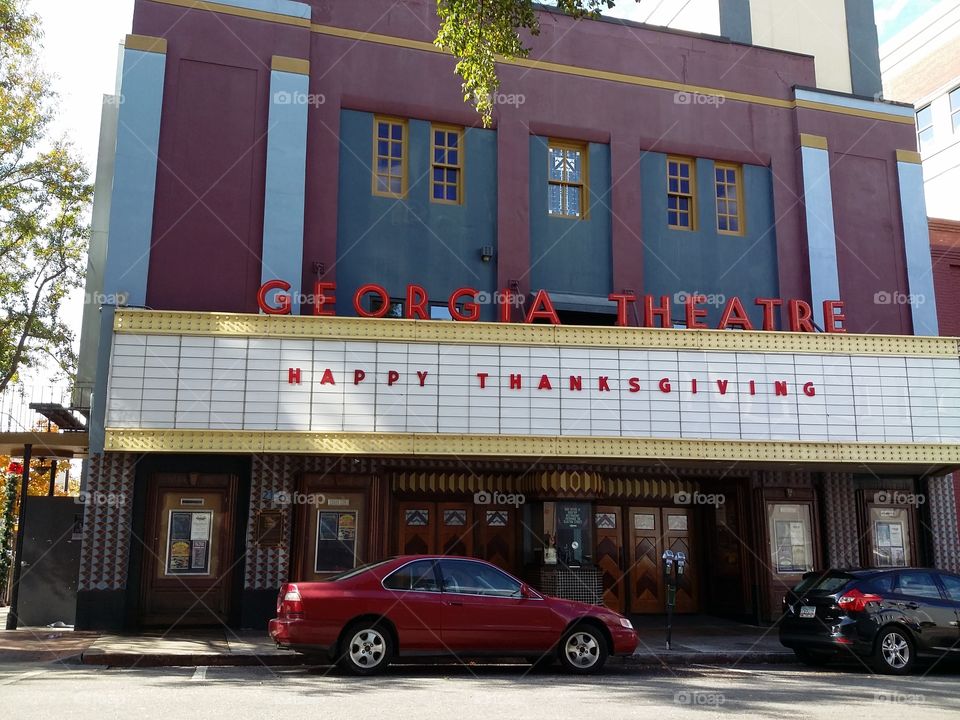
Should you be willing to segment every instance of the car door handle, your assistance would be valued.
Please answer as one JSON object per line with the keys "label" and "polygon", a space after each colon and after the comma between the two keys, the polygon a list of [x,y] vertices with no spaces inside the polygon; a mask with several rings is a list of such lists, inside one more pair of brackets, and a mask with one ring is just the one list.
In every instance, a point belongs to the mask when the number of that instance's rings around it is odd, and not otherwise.
{"label": "car door handle", "polygon": [[459,607],[463,605],[463,603],[459,601],[445,601],[445,604],[449,606],[455,606]]}

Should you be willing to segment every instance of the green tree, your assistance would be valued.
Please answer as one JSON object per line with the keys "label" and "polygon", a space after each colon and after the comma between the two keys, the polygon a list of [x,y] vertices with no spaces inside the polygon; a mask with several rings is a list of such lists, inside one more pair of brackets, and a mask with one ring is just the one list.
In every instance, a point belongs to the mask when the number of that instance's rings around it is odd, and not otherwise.
{"label": "green tree", "polygon": [[82,284],[89,228],[87,218],[92,195],[88,172],[67,140],[52,137],[51,124],[57,109],[57,98],[51,87],[50,78],[38,69],[37,49],[42,38],[38,17],[27,12],[23,0],[0,0],[0,392],[17,380],[22,369],[53,363],[64,373],[71,374],[75,368],[74,336],[61,315],[61,306],[69,292]]}
{"label": "green tree", "polygon": [[[500,85],[496,65],[498,57],[516,58],[528,56],[529,48],[524,41],[523,34],[535,36],[540,33],[534,0],[438,0],[440,28],[434,44],[454,55],[458,61],[456,69],[463,81],[464,100],[472,102],[482,117],[485,127],[492,122],[493,97]],[[615,7],[616,0],[555,0],[554,4],[561,10],[577,18],[595,17],[604,9]]]}

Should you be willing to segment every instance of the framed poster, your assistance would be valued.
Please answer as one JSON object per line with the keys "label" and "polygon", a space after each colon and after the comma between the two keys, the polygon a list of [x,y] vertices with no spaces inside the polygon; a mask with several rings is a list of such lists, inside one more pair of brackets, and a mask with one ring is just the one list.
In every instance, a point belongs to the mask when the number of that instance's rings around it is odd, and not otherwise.
{"label": "framed poster", "polygon": [[193,510],[169,510],[168,522],[166,562],[165,574],[174,576],[183,575],[206,575],[210,574],[211,540],[213,520],[213,512],[208,510],[197,511]]}
{"label": "framed poster", "polygon": [[284,515],[282,510],[262,510],[257,513],[255,543],[261,547],[280,547],[284,545]]}
{"label": "framed poster", "polygon": [[772,561],[777,574],[800,574],[813,569],[813,529],[810,505],[797,504],[770,504],[768,508],[768,515]]}
{"label": "framed poster", "polygon": [[358,510],[341,511],[321,509],[318,514],[315,562],[314,570],[318,573],[333,572],[340,572],[354,568],[356,564],[357,534],[358,528]]}

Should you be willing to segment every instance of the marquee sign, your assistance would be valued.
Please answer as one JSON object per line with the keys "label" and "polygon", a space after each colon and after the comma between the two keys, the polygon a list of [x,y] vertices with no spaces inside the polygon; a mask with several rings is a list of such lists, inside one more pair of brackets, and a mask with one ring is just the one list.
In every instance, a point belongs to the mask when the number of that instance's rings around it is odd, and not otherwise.
{"label": "marquee sign", "polygon": [[[733,296],[725,300],[719,321],[714,329],[723,330],[734,329],[776,331],[778,311],[784,326],[793,332],[816,332],[811,305],[802,299],[756,298],[751,303],[762,310],[762,324],[756,328],[741,298]],[[637,295],[625,292],[609,294],[608,300],[616,306],[617,326],[628,326],[628,308],[637,304],[643,327],[673,328],[673,308],[670,296]],[[357,288],[352,295],[353,307],[357,317],[384,318],[390,310],[392,299],[385,287],[369,282]],[[268,315],[290,315],[295,299],[290,294],[291,284],[282,280],[270,280],[261,286],[257,298],[260,311]],[[476,289],[467,287],[455,290],[445,300],[452,319],[459,322],[475,322],[480,320],[480,304],[476,301],[482,293]],[[335,282],[316,281],[312,295],[298,297],[298,305],[311,307],[314,316],[334,316],[337,286]],[[559,325],[561,321],[547,290],[538,290],[523,315],[524,323],[544,322]],[[410,283],[406,287],[403,305],[405,319],[429,319],[429,296],[422,286]],[[683,312],[686,329],[707,329],[707,296],[684,293]],[[825,327],[820,330],[829,333],[845,333],[845,304],[838,300],[827,300],[822,303]],[[511,322],[513,306],[524,304],[524,298],[514,290],[504,289],[494,294],[497,299],[499,322]],[[370,296],[376,297],[375,310],[368,307],[365,301]]]}
{"label": "marquee sign", "polygon": [[849,442],[960,443],[960,358],[853,354],[676,350],[606,347],[278,338],[225,335],[115,334],[106,410],[108,429],[307,431],[321,433],[396,433],[521,436]]}

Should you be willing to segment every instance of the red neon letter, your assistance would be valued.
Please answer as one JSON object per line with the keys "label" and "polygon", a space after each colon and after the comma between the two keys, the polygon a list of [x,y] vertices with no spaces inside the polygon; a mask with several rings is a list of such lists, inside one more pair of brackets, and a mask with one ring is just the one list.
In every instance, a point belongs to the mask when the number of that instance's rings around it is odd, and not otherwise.
{"label": "red neon letter", "polygon": [[[354,295],[353,302],[355,311],[358,316],[368,318],[384,318],[390,310],[391,305],[389,296],[385,288],[377,284],[370,283],[360,286]],[[368,311],[362,307],[362,300],[368,293],[373,293],[380,297],[381,306],[377,311],[373,312]]]}
{"label": "red neon letter", "polygon": [[672,328],[672,308],[671,301],[669,296],[661,296],[660,301],[660,305],[655,307],[653,296],[647,295],[644,299],[644,326],[651,328],[655,327],[654,321],[655,317],[660,319],[660,327],[665,328]]}
{"label": "red neon letter", "polygon": [[753,330],[754,327],[749,317],[746,313],[741,301],[738,297],[734,296],[729,299],[722,315],[719,327],[720,330],[725,330],[732,326],[737,326],[745,330]]}
{"label": "red neon letter", "polygon": [[[270,280],[262,285],[257,296],[259,308],[264,314],[273,315],[286,315],[291,314],[292,308],[292,302],[290,296],[285,293],[291,289],[290,283],[280,280]],[[279,305],[273,306],[268,303],[267,294],[273,290],[281,290],[285,292],[276,295],[276,300]]]}
{"label": "red neon letter", "polygon": [[[461,288],[454,291],[449,299],[448,308],[453,319],[457,321],[471,322],[479,320],[480,314],[480,307],[474,300],[477,294],[477,290],[470,288]],[[457,303],[462,298],[469,298],[470,302],[463,302],[463,308],[465,312],[461,312],[457,307]]]}
{"label": "red neon letter", "polygon": [[826,301],[823,303],[825,332],[830,333],[846,333],[847,331],[845,327],[846,317],[844,310],[845,304],[843,301]]}
{"label": "red neon letter", "polygon": [[428,319],[429,317],[426,307],[428,300],[426,290],[421,286],[415,284],[407,285],[406,304],[407,306],[405,316],[408,319]]}
{"label": "red neon letter", "polygon": [[705,318],[708,314],[706,310],[698,309],[697,305],[706,301],[706,297],[702,295],[688,295],[685,302],[686,310],[686,324],[688,329],[706,329],[707,325],[698,319]]}
{"label": "red neon letter", "polygon": [[762,329],[765,331],[773,331],[777,328],[774,316],[774,308],[783,305],[782,299],[770,298],[756,298],[755,303],[763,308],[763,322]]}
{"label": "red neon letter", "polygon": [[331,316],[335,315],[335,310],[333,307],[326,309],[327,305],[335,306],[336,300],[334,292],[336,288],[336,283],[332,282],[324,282],[316,281],[314,287],[314,316]]}
{"label": "red neon letter", "polygon": [[627,314],[627,309],[628,303],[636,302],[637,298],[634,294],[628,293],[614,293],[609,295],[608,299],[617,303],[617,320],[616,325],[623,327],[628,325]]}
{"label": "red neon letter", "polygon": [[499,322],[508,323],[512,321],[513,296],[510,289],[508,288],[498,292],[500,298],[499,317]]}
{"label": "red neon letter", "polygon": [[789,324],[791,332],[815,332],[812,321],[812,311],[810,305],[804,301],[800,300],[790,300],[788,304]]}
{"label": "red neon letter", "polygon": [[546,290],[539,290],[536,295],[529,311],[524,321],[529,324],[539,319],[544,319],[555,325],[559,325],[560,321],[549,295]]}

